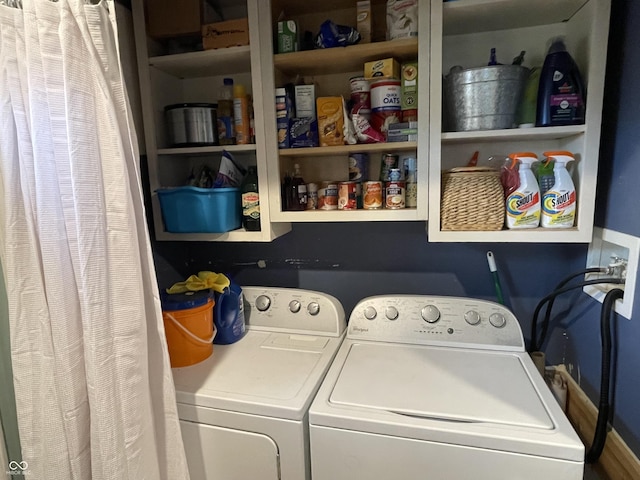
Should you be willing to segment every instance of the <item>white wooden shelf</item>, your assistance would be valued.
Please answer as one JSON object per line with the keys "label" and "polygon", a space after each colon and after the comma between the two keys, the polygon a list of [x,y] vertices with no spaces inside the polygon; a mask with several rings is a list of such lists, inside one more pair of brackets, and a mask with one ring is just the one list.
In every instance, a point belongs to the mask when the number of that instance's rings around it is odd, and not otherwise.
{"label": "white wooden shelf", "polygon": [[334,156],[358,152],[374,153],[377,152],[386,152],[407,151],[416,150],[417,146],[417,142],[388,142],[384,143],[347,145],[323,147],[300,148],[290,149],[280,149],[279,153],[281,157],[307,157]]}
{"label": "white wooden shelf", "polygon": [[213,153],[220,153],[225,150],[232,153],[235,152],[256,152],[256,144],[248,144],[246,145],[235,145],[215,146],[193,147],[162,148],[157,150],[158,155],[170,155],[181,156],[188,155],[192,156],[201,155],[205,155]]}
{"label": "white wooden shelf", "polygon": [[511,29],[559,23],[568,20],[586,4],[588,0],[454,0],[443,3],[443,34],[448,35],[454,35]]}
{"label": "white wooden shelf", "polygon": [[555,140],[567,138],[582,134],[586,131],[586,125],[577,125],[575,126],[543,127],[534,127],[530,128],[481,131],[447,132],[442,132],[442,143],[446,144],[480,142],[510,141],[535,140]]}
{"label": "white wooden shelf", "polygon": [[419,218],[418,211],[414,208],[407,208],[395,210],[388,209],[370,210],[366,210],[362,209],[345,211],[346,210],[319,210],[297,211],[286,211],[273,214],[274,220],[284,222],[360,222],[383,221],[413,221],[426,220]]}
{"label": "white wooden shelf", "polygon": [[179,78],[193,78],[217,75],[225,75],[251,72],[250,46],[239,46],[227,48],[161,56],[149,57],[149,66],[153,67]]}
{"label": "white wooden shelf", "polygon": [[521,243],[580,243],[584,242],[584,234],[576,228],[566,229],[554,229],[537,228],[533,229],[508,230],[492,231],[441,231],[437,233],[438,241],[443,242],[488,243],[498,242]]}

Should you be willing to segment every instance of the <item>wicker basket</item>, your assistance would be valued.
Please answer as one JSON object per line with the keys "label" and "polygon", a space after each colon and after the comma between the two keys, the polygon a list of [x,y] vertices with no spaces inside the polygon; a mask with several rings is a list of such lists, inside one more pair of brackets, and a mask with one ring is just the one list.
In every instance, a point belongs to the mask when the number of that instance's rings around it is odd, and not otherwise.
{"label": "wicker basket", "polygon": [[500,180],[500,171],[485,167],[460,167],[443,172],[442,179],[441,226],[442,231],[487,231],[502,230],[504,223],[505,207],[503,190]]}

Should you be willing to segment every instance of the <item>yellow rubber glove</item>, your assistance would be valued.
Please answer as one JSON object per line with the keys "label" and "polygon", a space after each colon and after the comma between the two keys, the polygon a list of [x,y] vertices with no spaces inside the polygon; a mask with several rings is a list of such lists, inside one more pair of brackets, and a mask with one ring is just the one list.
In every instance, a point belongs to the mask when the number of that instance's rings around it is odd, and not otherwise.
{"label": "yellow rubber glove", "polygon": [[211,289],[221,294],[230,284],[230,280],[223,274],[207,271],[201,271],[196,275],[192,275],[185,281],[176,283],[165,291],[170,294],[183,293],[190,291],[198,291],[207,289]]}

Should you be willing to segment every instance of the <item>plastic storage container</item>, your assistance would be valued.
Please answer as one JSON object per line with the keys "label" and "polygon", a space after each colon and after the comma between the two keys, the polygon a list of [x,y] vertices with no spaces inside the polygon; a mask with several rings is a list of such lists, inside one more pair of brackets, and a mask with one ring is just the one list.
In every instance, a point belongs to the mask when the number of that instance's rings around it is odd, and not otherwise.
{"label": "plastic storage container", "polygon": [[184,186],[157,190],[166,231],[174,233],[221,233],[240,228],[242,219],[240,189],[234,187],[209,189],[190,186]]}
{"label": "plastic storage container", "polygon": [[214,327],[213,312],[214,303],[213,294],[209,289],[196,292],[189,292],[182,294],[172,294],[162,293],[161,298],[166,339],[172,368],[185,367],[201,362],[210,356],[213,350],[213,341],[216,335],[216,331]]}

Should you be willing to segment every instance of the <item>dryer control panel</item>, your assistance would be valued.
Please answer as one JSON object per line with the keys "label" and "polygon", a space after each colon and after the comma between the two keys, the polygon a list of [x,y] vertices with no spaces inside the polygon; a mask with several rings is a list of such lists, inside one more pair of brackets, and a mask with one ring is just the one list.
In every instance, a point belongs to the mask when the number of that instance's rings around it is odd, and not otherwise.
{"label": "dryer control panel", "polygon": [[520,325],[513,313],[503,305],[483,300],[460,297],[409,295],[385,295],[365,298],[357,304],[350,316],[347,333],[347,338],[398,343],[418,344],[519,351],[524,351],[524,342]]}
{"label": "dryer control panel", "polygon": [[335,336],[342,335],[346,327],[346,320],[343,305],[334,297],[325,293],[302,289],[274,287],[243,286],[245,318],[248,328],[265,329],[293,333]]}

